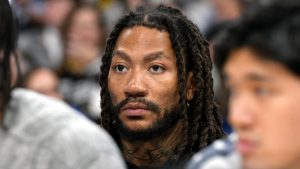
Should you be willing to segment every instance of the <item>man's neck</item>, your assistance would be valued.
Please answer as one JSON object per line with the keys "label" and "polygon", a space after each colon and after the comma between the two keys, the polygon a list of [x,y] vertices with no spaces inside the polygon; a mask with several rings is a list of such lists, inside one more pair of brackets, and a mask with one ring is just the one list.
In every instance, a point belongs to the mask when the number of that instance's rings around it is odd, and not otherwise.
{"label": "man's neck", "polygon": [[147,168],[156,168],[160,166],[162,166],[174,156],[174,152],[178,146],[179,145],[181,144],[184,135],[183,132],[184,132],[182,122],[179,122],[172,130],[167,133],[163,137],[155,138],[151,140],[143,142],[130,142],[126,140],[121,140],[123,153],[125,158],[128,162],[140,167]]}

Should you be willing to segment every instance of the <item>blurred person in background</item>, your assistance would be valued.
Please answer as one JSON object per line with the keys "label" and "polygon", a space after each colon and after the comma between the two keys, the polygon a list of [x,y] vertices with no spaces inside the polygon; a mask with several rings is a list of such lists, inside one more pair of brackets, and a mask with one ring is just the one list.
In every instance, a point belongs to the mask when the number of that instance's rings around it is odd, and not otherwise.
{"label": "blurred person in background", "polygon": [[182,14],[178,9],[161,5],[153,8],[142,7],[122,17],[114,28],[109,37],[103,57],[99,82],[101,87],[101,124],[113,137],[121,149],[130,169],[147,168],[152,169],[170,169],[183,168],[186,162],[194,153],[207,146],[216,139],[224,135],[221,126],[221,118],[214,101],[212,80],[211,73],[212,63],[209,55],[208,44],[195,25]]}
{"label": "blurred person in background", "polygon": [[109,33],[113,28],[114,26],[117,22],[119,18],[123,16],[123,14],[124,14],[135,9],[139,6],[146,6],[150,7],[155,5],[164,4],[170,6],[175,6],[175,3],[171,0],[123,0],[96,0],[99,8],[103,11],[103,13],[104,17],[107,22],[106,27]]}
{"label": "blurred person in background", "polygon": [[56,73],[53,71],[49,69],[45,68],[36,68],[27,73],[28,74],[24,77],[24,81],[22,85],[23,87],[40,93],[49,96],[54,97],[58,99],[63,99],[63,95],[60,93],[59,88],[60,81]]}
{"label": "blurred person in background", "polygon": [[43,12],[44,0],[10,0],[11,4],[17,19],[18,19],[18,24],[20,32],[21,31],[28,29],[29,29],[42,23],[43,22],[43,18],[42,14]]}
{"label": "blurred person in background", "polygon": [[97,0],[97,5],[100,10],[103,11],[103,15],[106,21],[106,28],[109,33],[113,28],[114,25],[118,20],[124,13],[124,0]]}
{"label": "blurred person in background", "polygon": [[29,90],[24,89],[14,88],[15,79],[18,75],[16,69],[17,61],[13,61],[15,57],[16,30],[11,9],[7,0],[1,0],[0,3],[0,168],[5,169],[18,169],[23,168],[30,169],[34,168],[53,169],[124,169],[125,165],[114,141],[105,131],[81,116],[75,113],[74,110],[59,100],[44,96]]}
{"label": "blurred person in background", "polygon": [[250,8],[241,19],[230,24],[226,30],[219,35],[215,41],[215,49],[216,63],[219,69],[222,73],[225,85],[229,93],[229,119],[236,132],[226,139],[217,141],[204,151],[194,156],[187,169],[235,169],[239,168],[250,169],[296,169],[300,168],[300,135],[298,132],[300,129],[300,106],[299,106],[300,94],[300,1],[290,1],[270,1],[264,5],[260,5],[255,8]]}
{"label": "blurred person in background", "polygon": [[[73,7],[77,6],[80,0],[42,0],[40,7],[39,17],[42,18],[42,22],[39,23],[27,29],[20,32],[20,37],[18,43],[19,48],[21,52],[23,59],[26,63],[29,70],[38,67],[46,67],[56,71],[60,68],[63,58],[63,45],[60,33],[60,29],[64,20]],[[31,0],[31,3],[37,3],[36,0]]]}
{"label": "blurred person in background", "polygon": [[220,22],[234,20],[238,18],[239,18],[243,11],[244,5],[244,1],[242,0],[226,0],[228,1],[220,0],[212,0],[212,3],[215,9],[215,16],[216,22]]}
{"label": "blurred person in background", "polygon": [[126,7],[128,11],[132,11],[136,9],[136,7],[144,5],[145,6],[149,3],[148,1],[150,0],[125,0],[126,4]]}
{"label": "blurred person in background", "polygon": [[156,6],[162,4],[166,6],[176,6],[174,2],[172,1],[174,0],[163,0],[165,1],[157,0],[125,0],[126,12],[130,11],[134,11],[137,7],[143,6],[150,7]]}
{"label": "blurred person in background", "polygon": [[101,57],[105,42],[105,23],[101,12],[92,4],[83,3],[72,10],[68,16],[62,28],[62,32],[64,44],[64,61],[60,72],[61,82],[60,89],[64,96],[67,102],[94,121],[99,120],[100,104],[100,94],[99,96],[100,89],[98,83],[98,78],[100,70],[99,66],[101,63]]}
{"label": "blurred person in background", "polygon": [[84,75],[97,76],[99,73],[99,63],[100,63],[105,41],[105,35],[106,35],[104,22],[101,12],[97,8],[90,4],[83,3],[77,7],[72,10],[65,21],[62,28],[62,32],[64,43],[64,57],[63,72],[67,74],[74,75]]}
{"label": "blurred person in background", "polygon": [[234,20],[240,17],[240,16],[247,7],[249,2],[246,0],[225,0],[227,1],[221,0],[197,0],[192,2],[184,4],[183,9],[183,10],[190,19],[195,22],[199,29],[203,32],[205,36],[210,33],[211,29],[215,29],[214,27],[218,26],[224,22]]}

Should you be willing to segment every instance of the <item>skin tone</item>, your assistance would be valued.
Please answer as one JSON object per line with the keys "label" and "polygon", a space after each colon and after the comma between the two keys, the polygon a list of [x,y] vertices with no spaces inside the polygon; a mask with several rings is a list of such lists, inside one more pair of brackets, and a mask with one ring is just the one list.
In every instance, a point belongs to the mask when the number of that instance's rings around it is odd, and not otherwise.
{"label": "skin tone", "polygon": [[82,8],[75,13],[71,23],[70,29],[67,36],[66,55],[69,61],[76,65],[74,67],[75,71],[80,71],[86,67],[89,63],[95,60],[99,55],[99,46],[100,41],[103,37],[102,31],[99,27],[97,19],[98,19],[97,14],[95,11],[88,8]]}
{"label": "skin tone", "polygon": [[[169,38],[169,33],[141,26],[137,26],[132,28],[123,30],[118,38],[113,56],[110,70],[108,78],[108,88],[114,105],[129,97],[141,97],[158,105],[161,109],[161,113],[155,113],[149,110],[145,109],[145,105],[137,102],[134,103],[130,102],[122,107],[128,107],[120,110],[118,117],[128,129],[135,131],[144,130],[150,128],[153,123],[159,119],[163,118],[167,109],[174,107],[179,101],[176,57]],[[162,165],[168,160],[177,144],[180,140],[183,131],[181,122],[180,122],[162,138],[154,138],[148,141],[135,143],[129,142],[121,138],[123,148],[123,152],[126,160],[138,166],[142,166],[153,167]],[[192,75],[191,73],[188,80],[191,81]],[[191,86],[190,81],[188,86]],[[192,98],[192,93],[189,97]]]}
{"label": "skin tone", "polygon": [[55,74],[50,70],[42,68],[34,71],[29,77],[26,82],[25,87],[48,96],[54,97],[60,99],[64,98],[63,97],[58,88],[59,88],[59,80]]}
{"label": "skin tone", "polygon": [[267,169],[280,169],[284,168],[295,169],[300,167],[300,134],[297,133],[300,129],[300,108],[299,104],[300,96],[300,78],[291,72],[280,63],[269,60],[263,60],[258,58],[256,53],[248,47],[244,47],[231,52],[229,58],[224,67],[226,85],[230,92],[229,111],[230,111],[229,118],[239,137],[237,145],[237,150],[241,153],[244,164],[244,168]]}
{"label": "skin tone", "polygon": [[242,8],[241,2],[238,0],[226,0],[228,1],[220,0],[213,0],[212,2],[216,10],[217,14],[217,19],[220,21],[232,20],[238,18],[240,15],[243,9]]}
{"label": "skin tone", "polygon": [[70,11],[74,5],[74,4],[73,0],[47,0],[45,5],[44,16],[43,20],[47,23],[46,24],[54,26],[58,28],[60,27],[65,19],[65,18]]}
{"label": "skin tone", "polygon": [[126,0],[127,6],[129,10],[133,10],[138,6],[143,4],[143,0]]}

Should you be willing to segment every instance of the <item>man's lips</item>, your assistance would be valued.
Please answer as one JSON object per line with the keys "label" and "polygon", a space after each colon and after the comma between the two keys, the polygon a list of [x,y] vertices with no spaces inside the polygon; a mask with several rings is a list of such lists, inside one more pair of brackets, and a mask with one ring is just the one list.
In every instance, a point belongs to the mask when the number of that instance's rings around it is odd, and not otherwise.
{"label": "man's lips", "polygon": [[147,110],[148,112],[149,110],[145,104],[140,103],[136,102],[138,103],[129,103],[122,107],[120,112],[125,114],[127,116],[141,116],[145,114]]}
{"label": "man's lips", "polygon": [[237,143],[237,149],[242,155],[246,155],[252,152],[256,148],[257,144],[256,142],[250,139],[242,138],[240,138]]}

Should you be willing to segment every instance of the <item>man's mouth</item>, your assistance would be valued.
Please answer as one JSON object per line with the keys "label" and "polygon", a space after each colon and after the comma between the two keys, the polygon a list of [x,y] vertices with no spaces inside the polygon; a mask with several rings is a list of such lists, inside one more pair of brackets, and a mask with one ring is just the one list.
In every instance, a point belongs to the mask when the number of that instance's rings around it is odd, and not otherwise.
{"label": "man's mouth", "polygon": [[120,112],[123,113],[124,113],[124,115],[129,117],[131,118],[132,116],[132,118],[136,117],[140,117],[144,115],[145,115],[145,113],[149,112],[149,110],[145,104],[137,102],[132,102],[134,103],[129,103],[122,107]]}
{"label": "man's mouth", "polygon": [[239,138],[239,139],[236,146],[237,150],[243,155],[245,155],[249,154],[255,150],[257,146],[257,142],[253,140],[246,138]]}

